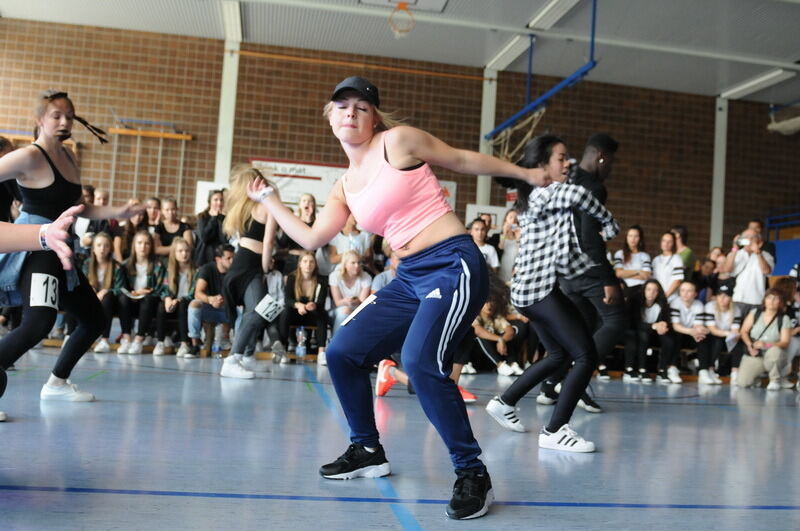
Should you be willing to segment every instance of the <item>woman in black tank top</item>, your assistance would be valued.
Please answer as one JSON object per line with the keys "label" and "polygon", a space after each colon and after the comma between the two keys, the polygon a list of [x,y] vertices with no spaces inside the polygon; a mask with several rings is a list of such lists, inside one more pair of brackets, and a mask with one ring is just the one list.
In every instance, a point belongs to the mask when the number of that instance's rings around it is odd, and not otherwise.
{"label": "woman in black tank top", "polygon": [[[84,275],[73,267],[67,274],[55,254],[43,251],[33,251],[26,257],[19,273],[17,289],[24,310],[21,325],[0,340],[0,382],[5,380],[5,370],[49,333],[59,310],[64,310],[79,322],[74,332],[62,347],[61,353],[49,379],[42,389],[40,396],[42,400],[91,401],[95,396],[78,389],[67,381],[73,368],[105,327],[101,305]],[[55,220],[66,209],[80,203],[81,199],[80,171],[72,154],[64,148],[62,143],[71,136],[74,120],[79,121],[104,143],[103,132],[75,115],[74,107],[66,93],[50,91],[41,95],[36,110],[36,141],[32,146],[17,150],[0,159],[0,181],[17,180],[23,204],[21,218],[32,221]],[[136,207],[103,207],[83,204],[83,216],[93,219],[126,218],[138,212]]]}

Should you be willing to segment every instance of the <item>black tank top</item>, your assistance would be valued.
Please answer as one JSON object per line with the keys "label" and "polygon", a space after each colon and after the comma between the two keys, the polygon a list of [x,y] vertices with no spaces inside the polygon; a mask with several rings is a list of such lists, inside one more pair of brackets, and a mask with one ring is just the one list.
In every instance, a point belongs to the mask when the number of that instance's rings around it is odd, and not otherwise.
{"label": "black tank top", "polygon": [[29,214],[39,215],[54,221],[66,209],[76,204],[83,194],[81,185],[67,181],[59,171],[44,149],[36,143],[32,144],[41,151],[51,168],[54,176],[53,184],[41,189],[34,189],[19,185],[19,189],[22,200],[22,209]]}
{"label": "black tank top", "polygon": [[251,238],[258,241],[262,241],[264,237],[265,228],[264,224],[252,219],[250,225],[247,229],[243,236],[244,237]]}

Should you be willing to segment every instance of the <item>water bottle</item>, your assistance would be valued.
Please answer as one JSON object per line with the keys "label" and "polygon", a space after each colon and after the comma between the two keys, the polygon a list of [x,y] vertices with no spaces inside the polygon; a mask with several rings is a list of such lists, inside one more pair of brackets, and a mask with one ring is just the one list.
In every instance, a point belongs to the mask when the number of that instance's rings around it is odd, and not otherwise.
{"label": "water bottle", "polygon": [[299,326],[296,330],[297,347],[295,353],[296,357],[301,360],[305,357],[306,353],[306,332],[304,326]]}

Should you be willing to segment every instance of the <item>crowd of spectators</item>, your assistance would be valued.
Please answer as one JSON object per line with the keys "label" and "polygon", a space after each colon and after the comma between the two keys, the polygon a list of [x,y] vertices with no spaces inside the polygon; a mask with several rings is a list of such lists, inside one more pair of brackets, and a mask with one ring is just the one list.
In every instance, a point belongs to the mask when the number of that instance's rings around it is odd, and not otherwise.
{"label": "crowd of spectators", "polygon": [[[619,364],[624,382],[681,384],[683,373],[697,372],[700,384],[721,384],[720,375],[730,375],[732,383],[745,387],[758,382],[761,373],[769,373],[768,389],[789,388],[800,350],[798,265],[792,269],[793,278],[768,289],[768,278],[775,264],[775,246],[763,240],[761,223],[754,219],[734,240],[729,254],[717,247],[699,259],[688,245],[689,235],[684,226],[675,225],[660,235],[658,254],[648,253],[643,229],[636,224],[628,229],[622,248],[608,254],[626,301],[629,325],[619,340]],[[224,234],[225,190],[210,191],[206,209],[194,216],[182,215],[175,198],[146,198],[144,212],[126,221],[78,219],[73,228],[77,261],[101,300],[108,324],[93,349],[97,353],[141,354],[149,344],[156,357],[174,351],[179,357],[196,358],[204,345],[211,350],[229,350],[238,323],[226,312],[223,285],[238,243]],[[399,260],[382,238],[359,229],[352,215],[339,234],[319,250],[306,251],[284,233],[279,233],[269,271],[263,276],[268,294],[284,308],[266,327],[262,347],[278,344],[293,353],[297,346],[296,328],[303,327],[304,351],[322,353],[325,345],[360,304],[393,279]],[[545,354],[531,324],[502,298],[487,303],[473,324],[473,332],[461,343],[464,375],[487,369],[512,378]],[[513,208],[495,228],[492,215],[484,214],[464,224],[499,283],[509,285],[521,234]],[[312,194],[301,196],[295,214],[309,225],[314,223],[318,207]],[[84,202],[108,205],[109,192],[84,186]],[[12,328],[19,319],[15,308],[4,308],[0,323]],[[72,323],[59,319],[51,337],[61,338],[70,333]],[[119,318],[120,334],[111,338],[112,319]],[[286,363],[289,357],[275,356]]]}

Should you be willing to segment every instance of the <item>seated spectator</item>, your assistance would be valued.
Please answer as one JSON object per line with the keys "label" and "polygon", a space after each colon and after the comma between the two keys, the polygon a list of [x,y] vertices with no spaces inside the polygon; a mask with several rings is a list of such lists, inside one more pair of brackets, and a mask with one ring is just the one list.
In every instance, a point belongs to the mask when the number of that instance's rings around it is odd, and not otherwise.
{"label": "seated spectator", "polygon": [[361,270],[360,258],[357,252],[351,250],[345,252],[341,257],[341,262],[338,268],[330,275],[329,284],[334,308],[330,311],[330,317],[333,323],[332,330],[334,336],[341,325],[356,308],[363,303],[370,294],[372,279],[368,273]]}
{"label": "seated spectator", "polygon": [[670,303],[678,298],[678,289],[684,278],[684,267],[683,262],[678,255],[675,254],[675,236],[672,232],[667,232],[662,235],[660,243],[661,254],[652,259],[653,276],[660,284],[667,300]]}
{"label": "seated spectator", "polygon": [[[301,245],[294,241],[285,233],[282,230],[277,240],[277,253],[276,258],[279,263],[279,268],[285,276],[296,271],[299,257],[305,252]],[[295,212],[300,219],[309,226],[313,225],[316,219],[316,198],[311,194],[306,193],[301,195],[297,208]]]}
{"label": "seated spectator", "polygon": [[216,247],[214,262],[199,267],[195,287],[194,299],[189,306],[188,313],[188,334],[191,343],[186,351],[178,350],[177,357],[196,358],[200,350],[202,322],[210,322],[216,324],[223,324],[223,331],[227,334],[230,330],[230,323],[228,319],[223,292],[224,278],[233,261],[234,247],[229,244],[223,244]]}
{"label": "seated spectator", "polygon": [[[782,293],[785,303],[785,313],[789,317],[791,326],[790,343],[787,349],[787,369],[786,374],[790,374],[794,366],[794,362],[795,358],[800,357],[800,291],[794,277],[784,277],[778,279],[774,286],[778,290]],[[796,375],[798,383],[798,390],[800,390],[800,371]]]}
{"label": "seated spectator", "polygon": [[215,262],[217,247],[228,243],[228,239],[223,230],[224,214],[224,190],[210,190],[207,208],[198,214],[197,219],[195,250],[194,256],[195,262],[198,267]]}
{"label": "seated spectator", "polygon": [[296,270],[288,276],[285,285],[285,308],[280,317],[280,327],[281,341],[293,348],[290,336],[290,326],[316,326],[315,337],[317,348],[324,347],[326,343],[327,333],[328,315],[325,306],[328,295],[328,278],[318,274],[316,262],[314,254],[306,250],[301,254]]}
{"label": "seated spectator", "polygon": [[[76,219],[73,228],[74,232],[79,239],[79,247],[77,254],[89,255],[94,235],[104,232],[113,238],[117,233],[119,229],[119,222],[115,219],[89,219],[80,217]],[[95,189],[92,204],[96,206],[107,206],[109,202],[109,193],[101,189]]]}
{"label": "seated spectator", "polygon": [[[143,342],[148,331],[150,323],[155,316],[160,300],[159,291],[164,281],[165,269],[154,253],[154,247],[153,238],[147,230],[140,230],[134,237],[129,258],[122,264],[123,280],[120,294],[118,298],[119,304],[119,313],[122,332],[122,337],[117,354],[141,354],[143,349]],[[132,343],[131,334],[133,326],[133,320],[138,316],[138,330]]]}
{"label": "seated spectator", "polygon": [[487,228],[485,221],[480,218],[477,218],[469,224],[468,229],[472,237],[474,242],[484,257],[491,271],[496,272],[500,264],[497,252],[495,248],[486,242]]}
{"label": "seated spectator", "polygon": [[660,352],[658,368],[659,374],[666,374],[669,367],[673,362],[672,357],[674,353],[674,338],[670,331],[671,311],[659,282],[654,279],[649,279],[643,284],[643,288],[631,299],[628,306],[629,312],[630,326],[625,333],[625,372],[623,376],[623,382],[640,382],[644,384],[651,384],[653,380],[648,373],[646,365],[648,348],[656,345],[660,347]]}
{"label": "seated spectator", "polygon": [[348,251],[355,251],[360,257],[361,262],[364,267],[368,265],[373,267],[372,272],[374,272],[372,242],[373,236],[368,232],[359,230],[354,216],[351,213],[342,229],[330,242],[329,257],[330,264],[341,264],[343,254]]}
{"label": "seated spectator", "polygon": [[155,235],[158,226],[161,221],[161,200],[157,197],[149,197],[145,203],[146,207],[145,212],[146,216],[145,217],[146,229],[151,235]]}
{"label": "seated spectator", "polygon": [[792,332],[790,318],[783,312],[784,304],[782,293],[773,288],[766,291],[762,307],[753,310],[746,316],[742,325],[741,336],[746,348],[739,369],[736,384],[741,387],[750,387],[766,371],[769,376],[768,390],[777,390],[794,387],[783,376],[788,360],[787,353]]}
{"label": "seated spectator", "polygon": [[760,234],[754,230],[748,229],[734,238],[732,248],[726,259],[724,271],[736,278],[736,282],[733,294],[733,301],[739,308],[742,316],[746,316],[753,310],[760,306],[764,298],[767,282],[767,276],[771,273],[775,263],[772,255],[762,250],[763,244]]}
{"label": "seated spectator", "polygon": [[673,225],[670,230],[675,237],[676,253],[681,259],[684,267],[684,279],[689,281],[696,267],[696,260],[693,250],[687,246],[689,233],[685,226],[681,225]]}
{"label": "seated spectator", "polygon": [[90,184],[82,184],[82,202],[87,205],[92,204],[94,199],[95,187]]}
{"label": "seated spectator", "polygon": [[385,247],[390,258],[389,266],[385,270],[374,277],[371,284],[371,293],[375,293],[391,282],[396,276],[396,270],[400,263],[400,259],[394,251],[389,249],[387,244]]}
{"label": "seated spectator", "polygon": [[119,265],[114,259],[111,252],[112,244],[111,236],[104,232],[100,232],[94,236],[91,247],[92,251],[89,257],[83,264],[83,272],[95,292],[103,307],[106,326],[100,338],[96,343],[93,352],[98,353],[106,353],[110,352],[109,336],[113,318],[118,312],[118,299],[123,282],[122,272]]}
{"label": "seated spectator", "polygon": [[[705,325],[705,309],[703,304],[696,299],[696,290],[694,284],[688,281],[680,283],[679,296],[670,303],[672,328],[675,341],[671,362],[667,370],[659,373],[659,383],[682,383],[677,365],[680,354],[680,349],[684,348],[699,349],[698,345],[706,339],[710,331]],[[700,366],[701,370],[709,368],[706,366]]]}
{"label": "seated spectator", "polygon": [[623,248],[614,254],[613,264],[616,276],[624,282],[625,286],[624,294],[627,301],[637,297],[644,284],[652,275],[651,257],[645,250],[645,244],[643,230],[639,225],[633,225],[628,230]]}
{"label": "seated spectator", "polygon": [[693,272],[691,276],[691,280],[696,286],[698,293],[698,298],[701,302],[706,303],[710,301],[719,282],[718,277],[718,273],[715,272],[716,268],[716,263],[709,258],[704,258],[701,263],[699,270]]}
{"label": "seated spectator", "polygon": [[501,233],[497,232],[490,235],[490,234],[495,227],[493,223],[494,215],[489,213],[480,213],[478,217],[483,220],[486,227],[486,231],[487,235],[486,239],[486,243],[492,246],[498,254],[498,259],[502,253],[499,245]]}
{"label": "seated spectator", "polygon": [[156,254],[160,256],[169,256],[173,240],[179,237],[183,238],[188,245],[191,251],[194,241],[191,227],[187,224],[181,221],[178,215],[177,205],[177,201],[171,197],[162,201],[161,216],[160,221],[155,230],[154,238],[156,242]]}
{"label": "seated spectator", "polygon": [[721,380],[715,372],[714,368],[721,352],[728,352],[732,354],[732,380],[735,381],[736,375],[733,366],[738,371],[742,350],[739,346],[739,332],[742,319],[738,309],[732,302],[733,282],[727,279],[715,287],[714,299],[706,303],[704,309],[706,325],[710,332],[705,340],[698,344],[698,356],[701,370],[698,375],[698,382],[704,384],[720,384]]}
{"label": "seated spectator", "polygon": [[[142,230],[147,230],[145,217],[146,213],[139,213],[126,220],[119,224],[119,228],[116,234],[112,235],[113,239],[113,251],[114,259],[120,264],[129,258],[135,234]],[[128,202],[129,205],[137,205],[141,203],[137,199],[133,199]]]}
{"label": "seated spectator", "polygon": [[521,235],[521,229],[518,223],[517,214],[517,210],[512,208],[505,214],[502,230],[499,236],[499,241],[498,246],[502,254],[499,272],[501,279],[508,284],[512,279],[516,259],[519,249],[519,242]]}
{"label": "seated spectator", "polygon": [[[189,306],[194,297],[196,278],[196,269],[192,260],[190,244],[180,236],[172,239],[167,265],[167,271],[160,291],[161,299],[156,315],[157,333],[157,343],[153,351],[154,356],[164,355],[167,323],[168,316],[176,318],[180,344],[179,351],[184,352],[189,352],[188,317]],[[164,201],[165,206],[170,203]]]}

